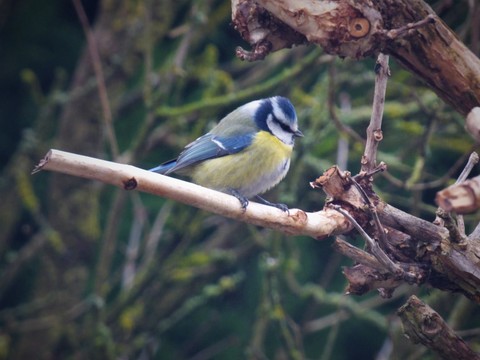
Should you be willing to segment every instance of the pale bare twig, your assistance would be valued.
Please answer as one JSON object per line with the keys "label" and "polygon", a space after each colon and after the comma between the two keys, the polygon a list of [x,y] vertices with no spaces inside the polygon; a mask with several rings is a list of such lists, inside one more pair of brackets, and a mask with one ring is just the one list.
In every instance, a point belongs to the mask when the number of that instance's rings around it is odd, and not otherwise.
{"label": "pale bare twig", "polygon": [[[466,180],[473,169],[478,163],[479,161],[479,156],[476,152],[472,152],[465,167],[462,172],[457,179],[455,183],[458,184],[465,181]],[[459,231],[462,236],[466,236],[465,228],[465,224],[463,215],[458,215],[457,218],[457,224]]]}
{"label": "pale bare twig", "polygon": [[105,286],[109,280],[109,272],[114,254],[119,239],[118,235],[119,225],[121,221],[123,212],[125,209],[125,204],[127,197],[127,193],[118,189],[114,196],[108,211],[108,217],[105,225],[105,229],[99,245],[99,252],[97,265],[95,271],[95,275],[94,279],[95,283],[95,292],[101,296],[104,296],[106,291],[109,287]]}
{"label": "pale bare twig", "polygon": [[466,180],[473,169],[478,163],[479,161],[479,157],[478,153],[474,152],[472,152],[469,157],[467,163],[459,176],[454,184],[458,184],[465,181]]}
{"label": "pale bare twig", "polygon": [[227,217],[253,224],[282,231],[290,235],[304,235],[311,236],[317,239],[323,239],[333,235],[344,233],[351,229],[350,222],[331,208],[316,212],[305,212],[299,209],[290,209],[289,214],[273,207],[251,202],[245,212],[235,197],[188,182],[165,176],[131,166],[52,149],[33,171],[35,173],[41,170],[49,170],[100,181],[117,186],[126,190],[139,190],[168,198]]}

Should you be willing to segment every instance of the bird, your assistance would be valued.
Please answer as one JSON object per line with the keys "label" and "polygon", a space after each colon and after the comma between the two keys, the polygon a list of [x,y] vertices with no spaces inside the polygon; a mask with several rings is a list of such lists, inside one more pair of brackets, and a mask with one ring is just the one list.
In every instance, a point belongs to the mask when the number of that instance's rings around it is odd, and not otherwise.
{"label": "bird", "polygon": [[173,173],[188,176],[196,184],[235,196],[240,202],[243,212],[249,204],[249,199],[254,198],[267,205],[276,207],[288,213],[288,207],[284,204],[273,203],[259,196],[278,184],[286,175],[289,169],[291,156],[294,145],[295,138],[304,136],[298,127],[297,115],[294,107],[288,98],[280,96],[271,97],[252,101],[237,108],[226,116],[210,131],[187,145],[176,159],[171,160],[149,170],[166,175]]}

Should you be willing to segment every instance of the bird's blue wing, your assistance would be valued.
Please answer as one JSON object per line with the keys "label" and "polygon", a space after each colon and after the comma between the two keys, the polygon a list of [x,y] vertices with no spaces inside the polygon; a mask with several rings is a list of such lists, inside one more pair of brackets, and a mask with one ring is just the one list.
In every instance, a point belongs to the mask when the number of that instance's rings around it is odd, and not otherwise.
{"label": "bird's blue wing", "polygon": [[173,159],[153,168],[149,169],[149,171],[155,172],[157,173],[164,174],[168,173],[170,169],[174,167],[176,164],[176,159]]}
{"label": "bird's blue wing", "polygon": [[206,160],[237,153],[250,145],[253,139],[253,134],[247,134],[236,136],[223,137],[209,133],[189,144],[179,156],[175,165],[167,170],[166,174],[170,173]]}
{"label": "bird's blue wing", "polygon": [[255,134],[243,134],[245,135],[230,136],[232,137],[212,136],[212,142],[214,142],[219,148],[223,149],[225,153],[220,156],[238,153],[247,147],[251,144]]}

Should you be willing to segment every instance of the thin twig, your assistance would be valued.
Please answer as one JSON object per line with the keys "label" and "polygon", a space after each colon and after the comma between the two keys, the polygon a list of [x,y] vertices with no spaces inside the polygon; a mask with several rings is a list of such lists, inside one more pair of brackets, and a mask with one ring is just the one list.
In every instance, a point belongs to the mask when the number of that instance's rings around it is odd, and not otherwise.
{"label": "thin twig", "polygon": [[435,22],[435,15],[431,14],[428,15],[428,16],[421,20],[417,22],[411,23],[408,24],[399,28],[386,31],[385,30],[385,35],[390,39],[394,40],[402,37],[406,35],[410,32],[410,30],[416,29]]}
{"label": "thin twig", "polygon": [[[329,67],[329,82],[328,99],[327,103],[328,107],[329,115],[338,131],[342,134],[345,134],[361,144],[365,144],[365,140],[352,128],[346,124],[342,123],[338,117],[337,112],[335,106],[335,91],[336,87],[335,78],[335,64],[333,59]],[[342,105],[342,111],[344,108]]]}
{"label": "thin twig", "polygon": [[145,226],[147,216],[145,208],[142,203],[138,193],[130,193],[133,204],[134,216],[133,223],[130,232],[126,250],[125,263],[123,266],[122,279],[122,291],[127,291],[131,289],[137,274],[137,266],[140,242]]}
{"label": "thin twig", "polygon": [[[306,322],[303,329],[307,333],[317,332],[349,319],[354,315],[351,311],[345,310],[344,306],[339,306],[340,309],[337,312],[329,314],[313,320]],[[401,286],[391,298],[371,297],[366,300],[356,303],[359,307],[359,311],[365,313],[374,312],[376,308],[383,306],[387,303],[391,303],[398,300],[411,292],[408,286]]]}
{"label": "thin twig", "polygon": [[361,161],[361,170],[365,172],[370,172],[376,167],[376,158],[378,143],[382,140],[383,136],[381,128],[383,115],[387,83],[390,72],[388,64],[389,55],[379,54],[375,68],[376,73],[375,82],[375,87],[372,111],[370,123],[367,129],[367,140],[364,154]]}
{"label": "thin twig", "polygon": [[[465,167],[462,172],[457,179],[456,184],[458,184],[465,181],[466,180],[473,169],[478,163],[479,161],[479,157],[478,153],[474,152],[472,152]],[[457,215],[457,223],[458,229],[460,233],[464,238],[466,234],[465,229],[465,224],[463,215]]]}
{"label": "thin twig", "polygon": [[170,214],[172,207],[173,202],[167,202],[161,209],[158,213],[152,226],[147,236],[145,246],[144,255],[141,263],[139,266],[139,271],[146,270],[153,260],[156,258],[158,245],[163,234],[163,230],[166,222]]}
{"label": "thin twig", "polygon": [[360,193],[361,194],[364,201],[368,206],[368,210],[375,223],[376,228],[378,232],[380,240],[384,247],[386,247],[388,241],[385,234],[385,230],[382,225],[375,207],[370,200],[370,199],[364,190],[358,183],[354,178],[351,178],[352,183],[355,187]]}
{"label": "thin twig", "polygon": [[376,257],[371,254],[352,245],[339,237],[336,237],[334,242],[332,246],[334,250],[351,259],[356,263],[362,264],[379,271],[384,271],[384,266],[380,263]]}
{"label": "thin twig", "polygon": [[94,287],[94,291],[101,296],[106,296],[105,291],[109,287],[105,286],[109,281],[109,272],[111,268],[111,264],[119,238],[118,234],[123,212],[126,208],[125,203],[128,193],[117,189],[107,213],[109,214],[104,229],[103,237],[100,239],[98,260],[93,281],[95,282]]}
{"label": "thin twig", "polygon": [[101,63],[101,59],[98,50],[95,37],[92,31],[86,14],[80,0],[73,0],[73,3],[78,16],[87,39],[88,47],[95,75],[97,81],[97,85],[103,116],[104,123],[107,135],[110,145],[112,153],[114,159],[117,159],[119,155],[119,147],[113,127],[113,118],[108,96],[104,75]]}
{"label": "thin twig", "polygon": [[[460,157],[450,169],[441,177],[432,181],[413,184],[409,184],[395,177],[390,173],[384,173],[383,176],[392,184],[400,188],[414,191],[419,190],[425,190],[439,187],[443,185],[449,181],[454,175],[463,165],[467,157],[467,154],[465,154]],[[471,151],[477,147],[475,146],[471,147]]]}
{"label": "thin twig", "polygon": [[381,161],[375,168],[369,172],[365,172],[361,171],[359,173],[352,177],[352,180],[356,181],[362,179],[368,179],[379,173],[383,173],[387,170],[387,166],[385,162]]}
{"label": "thin twig", "polygon": [[463,170],[457,179],[455,183],[456,184],[458,184],[465,181],[466,180],[473,169],[478,163],[479,161],[479,155],[475,151],[470,154],[470,155],[466,165],[465,166]]}
{"label": "thin twig", "polygon": [[365,240],[369,244],[372,253],[379,261],[383,265],[385,270],[397,276],[404,273],[403,269],[391,260],[380,247],[375,240],[371,238],[352,216],[348,212],[337,205],[331,205],[332,208],[340,213],[346,217]]}

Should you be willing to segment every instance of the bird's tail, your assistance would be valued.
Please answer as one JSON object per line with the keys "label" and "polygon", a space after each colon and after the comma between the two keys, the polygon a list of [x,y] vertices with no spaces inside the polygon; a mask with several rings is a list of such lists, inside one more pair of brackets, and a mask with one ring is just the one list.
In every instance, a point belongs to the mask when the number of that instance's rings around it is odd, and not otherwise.
{"label": "bird's tail", "polygon": [[168,174],[172,168],[176,165],[176,159],[172,160],[171,160],[149,170],[150,171],[162,174]]}

